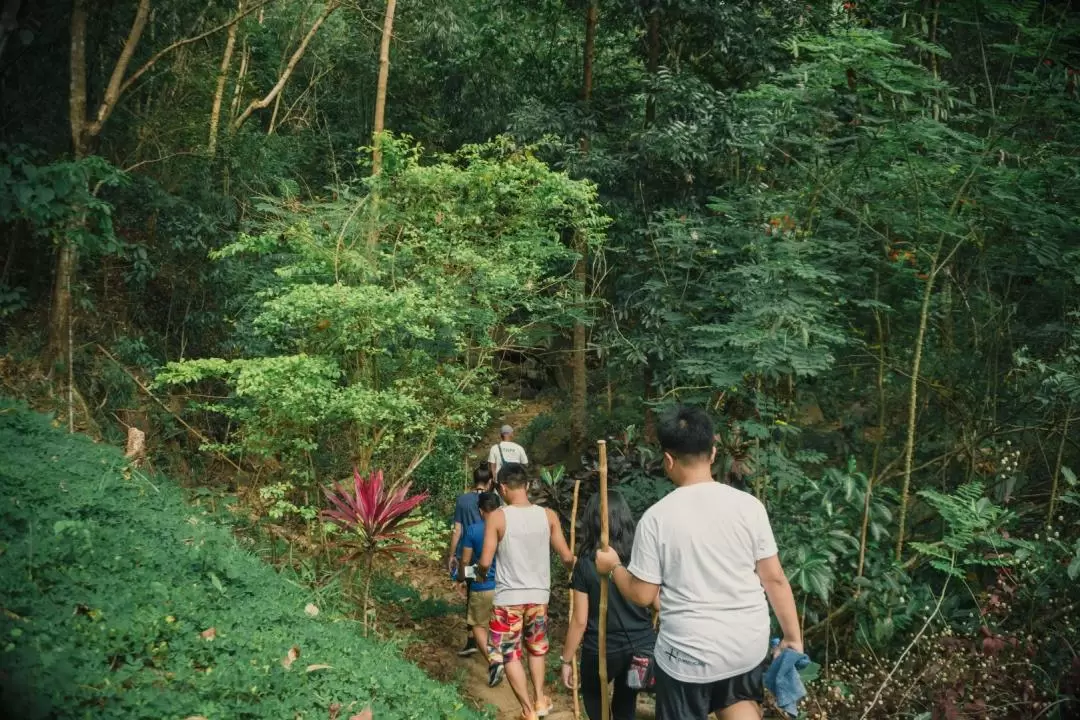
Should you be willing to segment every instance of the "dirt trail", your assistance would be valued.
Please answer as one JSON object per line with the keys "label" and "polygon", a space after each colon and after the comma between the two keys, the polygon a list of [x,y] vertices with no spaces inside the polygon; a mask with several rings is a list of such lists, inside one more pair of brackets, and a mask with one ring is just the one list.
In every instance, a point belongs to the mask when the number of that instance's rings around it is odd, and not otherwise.
{"label": "dirt trail", "polygon": [[[455,654],[465,641],[466,631],[463,612],[451,615],[414,621],[402,617],[393,623],[399,628],[413,633],[418,639],[405,650],[405,656],[435,679],[457,685],[465,698],[481,709],[487,706],[494,707],[498,720],[517,720],[520,716],[520,708],[506,680],[494,689],[487,686],[487,666],[478,653],[468,658],[460,658]],[[424,597],[460,604],[464,599],[449,581],[443,564],[421,557],[411,559],[406,567],[394,573],[400,581],[407,581]],[[555,710],[548,716],[549,720],[569,720],[573,718],[571,696],[556,681],[556,663],[549,662],[547,692],[555,704]],[[565,618],[552,617],[550,637],[553,658],[559,652],[565,630]]]}
{"label": "dirt trail", "polygon": [[[479,654],[460,659],[456,653],[466,639],[464,613],[413,621],[397,609],[402,617],[393,623],[418,639],[405,650],[405,656],[435,679],[457,685],[465,698],[479,708],[492,707],[498,720],[519,720],[520,708],[506,680],[494,689],[487,686],[487,665]],[[574,718],[572,697],[558,679],[558,659],[566,629],[567,610],[565,574],[553,566],[552,604],[549,608],[549,641],[551,646],[546,691],[556,708],[547,716],[548,720],[570,720]],[[464,598],[450,581],[443,564],[424,557],[411,557],[405,567],[388,568],[399,581],[407,581],[424,597],[462,605]],[[499,416],[473,450],[471,462],[486,460],[488,450],[498,439],[501,425],[508,422],[520,434],[535,417],[552,410],[552,400],[540,398],[521,402],[517,409]],[[641,697],[638,716],[642,720],[650,720],[654,717],[651,698]],[[532,458],[534,463],[546,462],[548,458]],[[384,612],[393,613],[395,608],[384,608]],[[581,717],[586,718],[582,707]]]}
{"label": "dirt trail", "polygon": [[[488,450],[500,439],[499,430],[503,424],[510,424],[515,430],[516,435],[515,439],[519,440],[522,432],[537,416],[550,412],[554,406],[554,402],[549,398],[537,398],[537,399],[521,401],[515,410],[496,416],[485,434],[473,448],[472,453],[476,461],[481,461],[487,458]],[[538,458],[533,462],[542,462],[545,458]],[[528,454],[531,448],[526,448]]]}

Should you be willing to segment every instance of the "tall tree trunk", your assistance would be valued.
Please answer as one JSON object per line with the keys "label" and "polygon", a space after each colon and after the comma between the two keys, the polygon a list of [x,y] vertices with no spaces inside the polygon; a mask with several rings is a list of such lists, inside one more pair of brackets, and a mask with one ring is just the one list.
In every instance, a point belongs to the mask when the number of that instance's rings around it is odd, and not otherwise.
{"label": "tall tree trunk", "polygon": [[385,109],[390,59],[390,46],[392,37],[394,16],[396,7],[396,0],[387,0],[386,5],[380,46],[379,61],[379,69],[376,93],[373,126],[372,174],[377,175],[381,173],[382,165],[382,153],[379,137],[384,130]]}
{"label": "tall tree trunk", "polygon": [[[572,378],[570,436],[570,466],[576,468],[586,444],[587,406],[586,328],[581,320],[574,323],[571,356]],[[591,100],[593,80],[593,63],[598,12],[598,0],[591,0],[586,15],[586,30],[583,52],[583,72],[582,101],[587,107]],[[587,279],[587,244],[583,232],[574,232],[575,246],[579,257],[574,269],[574,277],[579,289],[579,300],[584,304]],[[589,149],[589,139],[587,134],[583,134],[581,142],[582,151],[587,153]]]}
{"label": "tall tree trunk", "polygon": [[[217,80],[211,113],[208,142],[208,151],[211,156],[215,155],[222,103],[232,57],[234,53],[237,34],[239,27],[239,23],[235,23],[229,27],[225,48]],[[243,13],[244,0],[238,0],[238,12]]]}
{"label": "tall tree trunk", "polygon": [[[86,0],[74,0],[70,28],[70,42],[69,115],[73,155],[77,161],[87,155],[87,127],[86,38],[88,15]],[[69,238],[61,237],[55,266],[47,358],[50,364],[62,358],[66,363],[70,353],[71,288],[77,262],[77,248]]]}

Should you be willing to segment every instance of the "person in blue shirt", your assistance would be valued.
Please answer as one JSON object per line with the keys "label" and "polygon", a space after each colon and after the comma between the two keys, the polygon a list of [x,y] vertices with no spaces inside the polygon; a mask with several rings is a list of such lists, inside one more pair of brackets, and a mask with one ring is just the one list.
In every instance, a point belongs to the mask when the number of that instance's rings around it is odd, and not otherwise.
{"label": "person in blue shirt", "polygon": [[[448,569],[452,578],[464,582],[464,571],[458,572],[462,554],[465,530],[472,525],[483,522],[479,507],[479,498],[482,493],[490,491],[492,487],[492,476],[487,466],[480,466],[473,471],[473,489],[459,496],[456,501],[452,523],[452,532],[449,546]],[[464,646],[457,654],[462,657],[468,656],[477,652],[472,626],[467,621],[467,638]],[[469,585],[466,584],[468,594]]]}
{"label": "person in blue shirt", "polygon": [[468,526],[464,536],[461,563],[460,578],[471,586],[468,594],[467,607],[467,623],[471,628],[475,645],[487,660],[488,627],[494,603],[496,584],[496,571],[494,561],[484,580],[464,580],[465,569],[479,561],[483,549],[485,533],[485,524],[489,516],[501,506],[500,499],[496,493],[485,492],[478,495],[478,506],[482,521]]}

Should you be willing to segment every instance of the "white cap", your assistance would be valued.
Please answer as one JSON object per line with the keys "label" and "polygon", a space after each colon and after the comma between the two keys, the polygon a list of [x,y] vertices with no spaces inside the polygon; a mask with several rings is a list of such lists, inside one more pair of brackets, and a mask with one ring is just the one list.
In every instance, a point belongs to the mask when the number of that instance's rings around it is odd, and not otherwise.
{"label": "white cap", "polygon": [[513,433],[513,427],[505,423],[501,428],[500,433],[502,435],[509,435]]}

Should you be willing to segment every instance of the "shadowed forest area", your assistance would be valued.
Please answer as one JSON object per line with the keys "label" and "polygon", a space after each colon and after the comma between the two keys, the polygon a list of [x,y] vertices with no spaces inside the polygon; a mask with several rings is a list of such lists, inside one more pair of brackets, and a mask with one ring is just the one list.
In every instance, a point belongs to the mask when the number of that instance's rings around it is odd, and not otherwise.
{"label": "shadowed forest area", "polygon": [[[511,420],[536,469],[534,495],[570,525],[574,480],[586,498],[597,489],[594,440],[608,438],[612,481],[638,515],[670,491],[655,444],[654,415],[677,401],[708,407],[719,429],[716,475],[765,502],[816,665],[803,710],[814,719],[1080,718],[1080,6],[1070,0],[227,0],[3,0],[0,4],[0,359],[0,632],[0,693],[26,717],[347,717],[372,701],[377,718],[472,717],[486,700],[434,684],[407,661],[466,691],[459,676],[431,670],[424,622],[461,614],[450,594],[419,592],[441,568],[452,504],[501,423]],[[421,499],[378,527],[325,514],[348,491],[354,470]],[[126,458],[64,431],[129,449]],[[310,619],[295,637],[272,628]],[[403,541],[418,556],[397,565]],[[402,693],[397,680],[433,690]]]}

